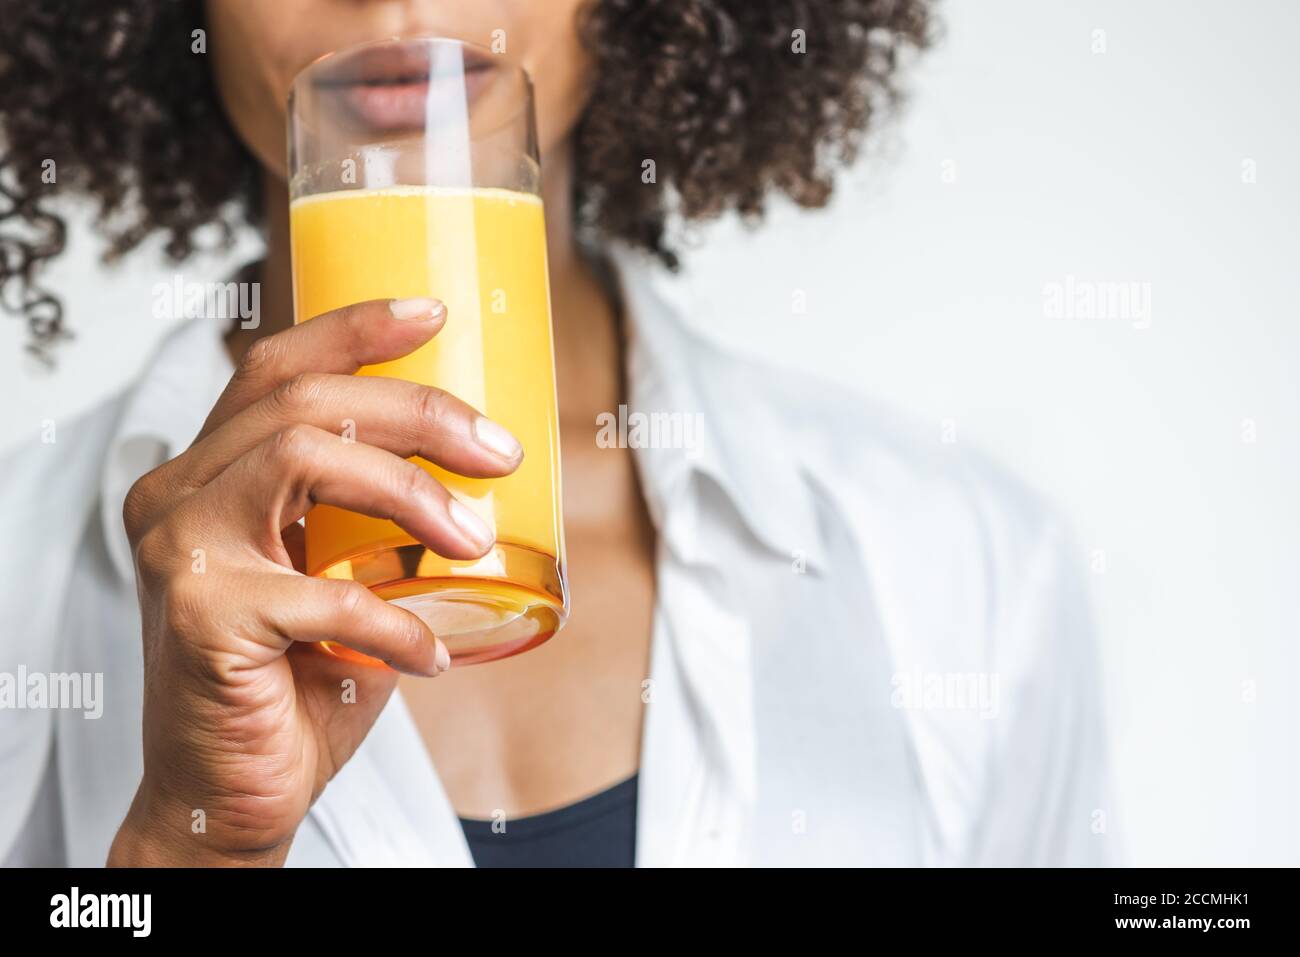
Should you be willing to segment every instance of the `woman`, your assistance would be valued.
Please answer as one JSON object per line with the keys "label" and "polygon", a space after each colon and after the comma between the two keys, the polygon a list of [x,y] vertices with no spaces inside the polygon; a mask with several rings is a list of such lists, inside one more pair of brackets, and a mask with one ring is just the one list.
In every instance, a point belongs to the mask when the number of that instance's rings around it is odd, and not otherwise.
{"label": "woman", "polygon": [[[869,120],[892,99],[897,58],[928,39],[928,4],[919,0],[824,0],[797,5],[735,0],[503,0],[471,3],[215,0],[199,4],[102,1],[52,10],[9,2],[0,89],[12,209],[3,288],[27,315],[37,348],[49,348],[64,330],[56,300],[38,287],[35,265],[57,254],[62,239],[45,197],[68,188],[99,200],[118,254],[158,231],[183,259],[202,226],[245,214],[265,232],[259,329],[183,324],[127,392],[4,464],[6,672],[104,674],[103,717],[37,706],[4,715],[0,852],[8,861],[131,864],[968,864],[1093,862],[1105,853],[1101,749],[1086,611],[1059,526],[1029,496],[995,472],[827,387],[729,353],[687,330],[690,305],[649,260],[673,263],[666,211],[702,219],[732,208],[757,216],[770,190],[819,206],[831,192],[829,159],[847,160]],[[284,147],[285,95],[294,73],[326,51],[379,37],[421,34],[500,39],[536,79],[556,335],[572,619],[556,640],[504,662],[449,671],[445,649],[417,618],[348,585],[295,572],[296,521],[314,501],[396,518],[411,534],[452,558],[482,555],[491,541],[458,517],[445,490],[402,460],[416,453],[456,471],[508,475],[525,452],[452,395],[349,372],[415,349],[457,318],[432,301],[367,302],[291,327]],[[599,448],[593,422],[620,406],[702,414],[710,440],[699,450]],[[312,646],[336,639],[392,665],[361,670]],[[348,445],[329,435],[346,407],[370,442]],[[43,158],[57,158],[57,184],[41,181]],[[644,159],[655,160],[657,183],[641,182]]]}

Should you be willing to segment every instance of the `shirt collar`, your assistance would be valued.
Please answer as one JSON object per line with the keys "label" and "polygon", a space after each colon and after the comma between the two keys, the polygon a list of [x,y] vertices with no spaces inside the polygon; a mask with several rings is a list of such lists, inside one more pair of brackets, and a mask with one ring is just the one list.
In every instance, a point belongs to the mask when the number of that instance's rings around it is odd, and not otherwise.
{"label": "shirt collar", "polygon": [[[688,448],[653,441],[635,449],[649,511],[661,533],[691,561],[709,562],[693,529],[698,526],[689,509],[670,509],[699,489],[693,482],[710,481],[726,496],[746,527],[766,549],[793,562],[804,561],[813,571],[824,566],[824,545],[811,488],[801,472],[802,464],[784,436],[771,434],[769,417],[758,413],[756,399],[769,383],[757,380],[769,371],[760,363],[737,358],[691,329],[682,317],[699,312],[700,304],[688,281],[671,277],[641,254],[621,247],[613,251],[626,316],[629,405],[627,416],[661,414],[661,422],[675,422],[673,429],[660,429],[693,439]],[[783,435],[795,434],[800,424],[793,421]]]}
{"label": "shirt collar", "polygon": [[166,336],[123,401],[121,411],[107,449],[100,477],[100,496],[104,538],[115,569],[125,579],[133,574],[133,563],[121,516],[127,491],[140,476],[180,453],[192,442],[234,370],[224,345],[224,321],[211,318],[188,319]]}

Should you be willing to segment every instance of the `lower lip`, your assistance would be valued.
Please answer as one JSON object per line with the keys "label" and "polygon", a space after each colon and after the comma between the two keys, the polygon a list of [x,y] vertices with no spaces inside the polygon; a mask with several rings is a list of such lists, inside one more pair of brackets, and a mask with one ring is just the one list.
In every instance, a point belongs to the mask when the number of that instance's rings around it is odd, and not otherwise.
{"label": "lower lip", "polygon": [[346,108],[366,126],[379,131],[390,131],[419,129],[425,126],[429,91],[428,82],[379,85],[359,84],[339,88],[339,93]]}
{"label": "lower lip", "polygon": [[388,84],[357,83],[332,87],[345,110],[366,128],[380,132],[405,132],[423,130],[427,125],[430,115],[456,103],[473,103],[486,84],[490,71],[479,70],[466,72],[453,80],[430,82],[426,80]]}

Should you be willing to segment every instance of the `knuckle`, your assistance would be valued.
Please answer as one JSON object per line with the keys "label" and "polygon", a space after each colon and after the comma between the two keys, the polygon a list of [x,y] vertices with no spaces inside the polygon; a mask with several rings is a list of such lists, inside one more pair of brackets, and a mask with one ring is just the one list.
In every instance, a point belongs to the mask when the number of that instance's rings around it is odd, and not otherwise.
{"label": "knuckle", "polygon": [[153,622],[167,633],[191,637],[200,634],[212,620],[209,609],[212,604],[213,577],[208,572],[207,547],[195,548],[211,540],[202,519],[189,508],[177,508],[145,530],[134,545],[133,554],[142,610],[148,610],[147,622]]}
{"label": "knuckle", "polygon": [[361,302],[342,306],[316,316],[308,321],[319,324],[316,330],[329,341],[333,350],[338,354],[353,356],[366,351],[366,347],[373,335],[373,322],[367,308],[371,303]]}
{"label": "knuckle", "polygon": [[400,616],[400,623],[395,623],[393,629],[394,635],[399,647],[405,651],[408,656],[421,656],[428,651],[425,633],[420,624],[409,616]]}
{"label": "knuckle", "polygon": [[336,612],[341,618],[348,619],[359,616],[362,612],[370,597],[370,591],[361,583],[354,581],[346,581],[340,583],[334,590]]}
{"label": "knuckle", "polygon": [[161,593],[162,616],[164,625],[169,633],[182,636],[191,636],[203,630],[207,617],[207,591],[199,580],[200,576],[182,572],[171,575]]}
{"label": "knuckle", "polygon": [[316,446],[313,429],[298,422],[288,426],[274,434],[267,442],[267,454],[272,461],[282,466],[304,462],[312,457]]}
{"label": "knuckle", "polygon": [[447,393],[443,390],[433,387],[426,387],[422,386],[417,391],[415,398],[415,413],[418,420],[435,428],[445,421],[450,411],[450,406]]}
{"label": "knuckle", "polygon": [[258,339],[246,350],[239,364],[237,371],[238,375],[245,378],[258,376],[273,368],[278,361],[281,350],[281,345],[278,341],[279,336],[267,336]]}
{"label": "knuckle", "polygon": [[138,542],[148,526],[148,516],[152,510],[156,495],[155,485],[156,481],[156,470],[145,474],[130,487],[124,500],[122,516],[129,542]]}
{"label": "knuckle", "polygon": [[423,631],[418,621],[411,616],[392,607],[382,618],[376,620],[376,629],[381,637],[381,656],[388,664],[406,668],[419,667],[419,663],[425,656],[425,641]]}
{"label": "knuckle", "polygon": [[311,408],[319,402],[325,385],[325,376],[315,373],[300,373],[278,386],[272,394],[272,401],[281,409],[290,414],[299,414]]}
{"label": "knuckle", "polygon": [[175,558],[175,550],[163,526],[155,526],[146,532],[138,539],[135,550],[136,563],[142,579],[146,581],[155,580],[165,574]]}
{"label": "knuckle", "polygon": [[347,349],[354,353],[364,351],[374,331],[374,311],[378,301],[368,301],[345,306],[342,315],[341,331]]}
{"label": "knuckle", "polygon": [[420,466],[402,459],[396,482],[397,491],[401,501],[414,501],[426,494],[431,480],[430,476]]}

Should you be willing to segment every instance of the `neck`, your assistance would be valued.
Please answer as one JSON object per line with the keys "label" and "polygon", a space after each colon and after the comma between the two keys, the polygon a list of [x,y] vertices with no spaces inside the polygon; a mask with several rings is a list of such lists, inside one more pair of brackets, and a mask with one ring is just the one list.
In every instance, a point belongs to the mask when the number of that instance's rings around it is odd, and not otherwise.
{"label": "neck", "polygon": [[[543,197],[546,209],[548,258],[561,418],[576,424],[593,422],[596,413],[614,409],[621,400],[621,369],[622,345],[619,337],[616,306],[579,249],[573,222],[573,166],[568,146],[547,157],[544,167]],[[267,174],[264,184],[267,251],[259,270],[262,323],[257,330],[237,330],[228,338],[228,348],[236,361],[256,338],[286,329],[293,321],[288,195],[285,182]]]}

